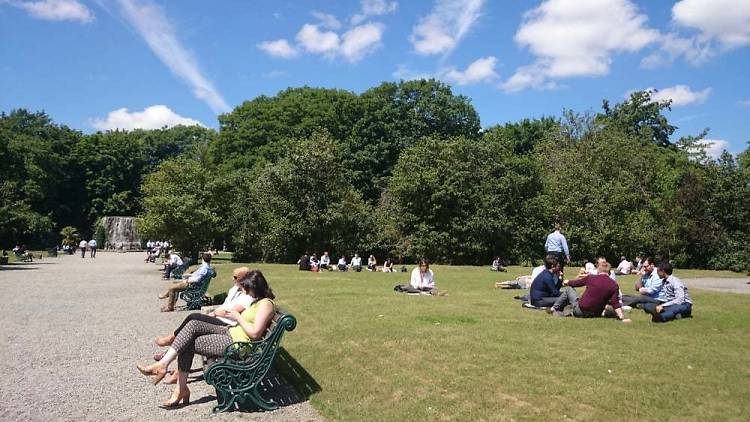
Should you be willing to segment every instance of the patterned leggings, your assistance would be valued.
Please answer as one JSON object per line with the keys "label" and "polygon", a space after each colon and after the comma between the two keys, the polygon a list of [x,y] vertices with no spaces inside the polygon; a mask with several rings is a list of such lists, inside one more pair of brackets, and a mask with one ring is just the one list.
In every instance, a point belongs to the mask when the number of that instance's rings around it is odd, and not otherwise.
{"label": "patterned leggings", "polygon": [[195,353],[211,357],[221,357],[226,347],[232,344],[232,340],[228,333],[228,327],[211,324],[203,321],[193,320],[187,323],[178,334],[173,342],[171,347],[175,349],[178,353],[178,369],[185,372],[189,371],[192,365],[193,359]]}

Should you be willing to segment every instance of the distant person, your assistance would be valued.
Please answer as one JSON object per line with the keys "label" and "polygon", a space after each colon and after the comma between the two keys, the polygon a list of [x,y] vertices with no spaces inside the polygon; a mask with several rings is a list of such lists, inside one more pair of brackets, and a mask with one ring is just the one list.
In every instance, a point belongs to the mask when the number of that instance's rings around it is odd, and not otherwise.
{"label": "distant person", "polygon": [[183,265],[183,261],[179,254],[172,252],[174,253],[170,253],[168,261],[164,265],[163,275],[162,280],[169,280],[171,276],[171,272],[179,267]]}
{"label": "distant person", "polygon": [[637,295],[623,295],[622,300],[624,305],[635,308],[639,308],[646,304],[651,303],[657,305],[664,303],[666,301],[663,289],[663,280],[660,276],[654,262],[654,258],[648,257],[642,261],[642,273],[639,279],[636,283],[635,288]]}
{"label": "distant person", "polygon": [[636,256],[634,262],[635,265],[634,266],[633,272],[636,273],[640,273],[642,269],[643,265],[643,261],[641,257],[642,256]]}
{"label": "distant person", "polygon": [[374,255],[370,255],[368,258],[367,269],[372,272],[376,270],[377,262],[376,257],[375,259]]}
{"label": "distant person", "polygon": [[351,266],[353,270],[357,272],[361,272],[362,268],[361,261],[362,261],[358,254],[355,253],[355,254],[351,261]]}
{"label": "distant person", "polygon": [[300,271],[309,271],[310,269],[310,259],[308,255],[304,254],[298,261],[298,266]]}
{"label": "distant person", "polygon": [[172,284],[164,293],[157,296],[161,299],[168,298],[168,303],[160,309],[163,312],[170,312],[174,311],[175,304],[177,299],[178,293],[187,289],[189,285],[202,282],[206,282],[204,279],[206,275],[211,269],[210,264],[212,257],[211,253],[203,253],[201,266],[189,276],[187,280],[182,280]]}
{"label": "distant person", "polygon": [[393,261],[389,258],[387,258],[384,262],[382,269],[383,272],[389,272],[387,273],[393,272]]}
{"label": "distant person", "polygon": [[85,258],[85,254],[88,243],[86,240],[81,240],[79,244],[79,248],[81,249],[81,257],[84,258]]}
{"label": "distant person", "polygon": [[320,262],[320,269],[323,269],[330,270],[330,258],[329,254],[326,250],[322,256],[321,255]]}
{"label": "distant person", "polygon": [[673,266],[668,262],[662,262],[658,268],[658,272],[663,280],[663,289],[665,302],[660,304],[650,303],[643,304],[644,311],[652,315],[652,322],[661,323],[684,317],[690,317],[692,314],[692,301],[688,292],[688,288],[684,285],[680,279],[673,275]]}
{"label": "distant person", "polygon": [[[496,288],[507,289],[529,289],[533,281],[541,272],[545,270],[545,265],[541,265],[533,268],[531,275],[520,276],[515,279],[510,281],[496,282],[495,285]],[[528,295],[523,296],[516,296],[516,298],[521,300],[528,301],[529,299]]]}
{"label": "distant person", "polygon": [[591,275],[595,275],[598,274],[597,267],[590,260],[586,259],[584,262],[584,273]]}
{"label": "distant person", "polygon": [[91,239],[88,243],[88,246],[90,250],[90,257],[92,258],[96,258],[97,242],[95,239]]}
{"label": "distant person", "polygon": [[411,294],[425,292],[435,296],[439,294],[435,284],[433,271],[429,268],[430,264],[428,260],[423,258],[419,261],[418,266],[412,271],[409,284],[399,285],[395,286],[393,290],[400,292],[413,293]]}
{"label": "distant person", "polygon": [[320,264],[316,254],[314,252],[313,254],[310,258],[310,271],[314,272],[318,272],[320,267]]}
{"label": "distant person", "polygon": [[337,267],[339,271],[347,271],[347,261],[345,256],[341,256],[338,261]]}
{"label": "distant person", "polygon": [[545,250],[546,254],[555,256],[557,258],[561,274],[564,270],[564,262],[570,263],[570,255],[567,242],[565,237],[561,232],[561,223],[555,223],[553,232],[548,235],[545,244]]}
{"label": "distant person", "polygon": [[[585,276],[566,282],[557,301],[550,307],[550,312],[556,316],[563,316],[562,312],[567,305],[572,305],[572,316],[579,318],[596,318],[602,316],[607,305],[612,307],[617,318],[624,323],[631,323],[630,319],[625,318],[619,298],[619,287],[615,281],[610,278],[609,273],[611,268],[606,259],[597,259],[597,266],[598,274]],[[585,287],[587,287],[580,299],[574,287]]]}
{"label": "distant person", "polygon": [[633,267],[632,263],[624,256],[623,257],[622,255],[621,260],[616,269],[615,273],[618,275],[627,275],[631,274]]}
{"label": "distant person", "polygon": [[555,303],[560,295],[560,288],[563,284],[560,280],[561,268],[557,258],[553,255],[549,255],[545,257],[544,264],[545,269],[541,272],[533,279],[530,287],[529,300],[530,304],[536,307],[550,307]]}
{"label": "distant person", "polygon": [[502,264],[502,261],[498,255],[497,257],[495,257],[492,263],[491,271],[495,271],[502,272],[506,271]]}

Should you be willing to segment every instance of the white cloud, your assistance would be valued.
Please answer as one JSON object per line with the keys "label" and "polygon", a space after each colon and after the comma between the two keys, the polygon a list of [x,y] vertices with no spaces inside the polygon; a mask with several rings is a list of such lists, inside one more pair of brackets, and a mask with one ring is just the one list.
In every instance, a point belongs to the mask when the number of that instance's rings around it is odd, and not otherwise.
{"label": "white cloud", "polygon": [[192,55],[179,41],[175,30],[164,14],[160,7],[148,1],[139,2],[135,0],[119,0],[123,16],[136,30],[140,34],[157,57],[177,76],[191,86],[194,95],[208,104],[215,113],[230,111],[229,106],[210,81],[201,73],[197,61]]}
{"label": "white cloud", "polygon": [[413,71],[403,64],[398,64],[396,70],[391,75],[396,79],[401,80],[406,80],[429,79],[436,77],[430,73],[426,72]]}
{"label": "white cloud", "polygon": [[338,34],[331,31],[321,31],[317,25],[309,24],[305,24],[300,30],[297,35],[296,38],[299,44],[307,51],[312,53],[332,55],[338,50],[340,42]]}
{"label": "white cloud", "polygon": [[449,68],[443,72],[443,77],[448,80],[456,83],[459,85],[464,85],[482,82],[488,82],[496,79],[500,76],[495,71],[495,67],[497,63],[497,58],[493,56],[490,56],[478,59],[469,65],[465,71],[460,71],[453,68]]}
{"label": "white cloud", "polygon": [[643,59],[641,65],[647,68],[653,68],[671,63],[682,56],[690,64],[698,66],[704,63],[721,52],[743,47],[750,45],[750,2],[746,1],[726,0],[680,0],[672,7],[672,20],[676,28],[697,32],[690,35],[673,32],[663,35],[660,41],[660,48]]}
{"label": "white cloud", "polygon": [[652,101],[665,101],[670,100],[672,101],[671,106],[676,107],[685,106],[693,104],[700,104],[706,101],[713,89],[708,88],[698,91],[693,91],[688,85],[676,85],[676,86],[664,88],[659,90],[652,88],[645,89],[652,92],[651,97]]}
{"label": "white cloud", "polygon": [[608,74],[614,53],[635,52],[658,40],[659,32],[647,26],[648,19],[646,15],[638,13],[637,7],[629,0],[547,0],[536,8],[526,12],[514,39],[520,46],[528,48],[538,59],[532,64],[520,67],[501,87],[507,91],[516,91],[531,87],[538,88],[549,88],[557,85],[555,80],[568,77],[600,76]]}
{"label": "white cloud", "polygon": [[267,41],[257,44],[257,47],[273,57],[284,58],[292,58],[298,55],[297,50],[292,46],[289,43],[286,39],[281,39],[273,41]]}
{"label": "white cloud", "polygon": [[416,52],[422,55],[447,54],[456,47],[478,19],[480,15],[484,0],[437,0],[430,14],[419,19],[418,23],[413,28],[410,40]]}
{"label": "white cloud", "polygon": [[398,7],[398,2],[394,1],[380,0],[361,0],[361,11],[351,17],[351,25],[357,25],[366,19],[371,16],[379,16],[394,12]]}
{"label": "white cloud", "polygon": [[319,20],[322,27],[337,30],[341,28],[341,24],[337,18],[333,15],[318,11],[312,11],[310,14]]}
{"label": "white cloud", "polygon": [[379,23],[369,23],[363,25],[357,26],[343,34],[341,38],[342,42],[340,48],[340,54],[344,56],[349,62],[355,62],[374,51],[381,46],[381,42],[384,26]]}
{"label": "white cloud", "polygon": [[724,150],[728,150],[729,146],[728,142],[724,140],[712,139],[704,139],[697,142],[705,147],[704,150],[709,157],[716,159],[720,157],[724,151]]}
{"label": "white cloud", "polygon": [[53,21],[57,21],[72,20],[84,23],[91,22],[94,18],[93,13],[83,4],[76,0],[38,0],[36,1],[10,1],[7,3],[24,10],[32,16],[39,19]]}
{"label": "white cloud", "polygon": [[180,125],[189,126],[196,125],[205,126],[196,120],[180,116],[164,105],[154,105],[144,109],[142,112],[129,112],[127,108],[121,108],[108,113],[107,118],[101,118],[93,119],[91,123],[93,127],[99,130],[110,130],[121,129],[125,130],[142,129],[158,129],[166,126],[171,127]]}
{"label": "white cloud", "polygon": [[750,108],[750,99],[745,99],[747,100],[739,100],[737,104],[741,107],[743,107]]}

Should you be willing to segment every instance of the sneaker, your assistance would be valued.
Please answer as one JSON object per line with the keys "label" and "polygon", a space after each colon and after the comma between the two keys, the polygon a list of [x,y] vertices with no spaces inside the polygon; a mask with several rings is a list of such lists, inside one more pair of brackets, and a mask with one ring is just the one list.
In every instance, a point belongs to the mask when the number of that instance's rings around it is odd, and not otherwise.
{"label": "sneaker", "polygon": [[633,308],[631,306],[625,305],[621,307],[624,312],[631,312]]}

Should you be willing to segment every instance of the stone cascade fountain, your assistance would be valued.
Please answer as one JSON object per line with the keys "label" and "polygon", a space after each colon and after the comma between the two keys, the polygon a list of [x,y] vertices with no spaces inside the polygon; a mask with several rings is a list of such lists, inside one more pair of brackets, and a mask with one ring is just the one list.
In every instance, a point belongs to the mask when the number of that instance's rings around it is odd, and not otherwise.
{"label": "stone cascade fountain", "polygon": [[135,217],[112,216],[102,217],[101,224],[103,225],[105,233],[105,242],[104,249],[121,251],[136,250],[141,250],[141,242],[138,236]]}

